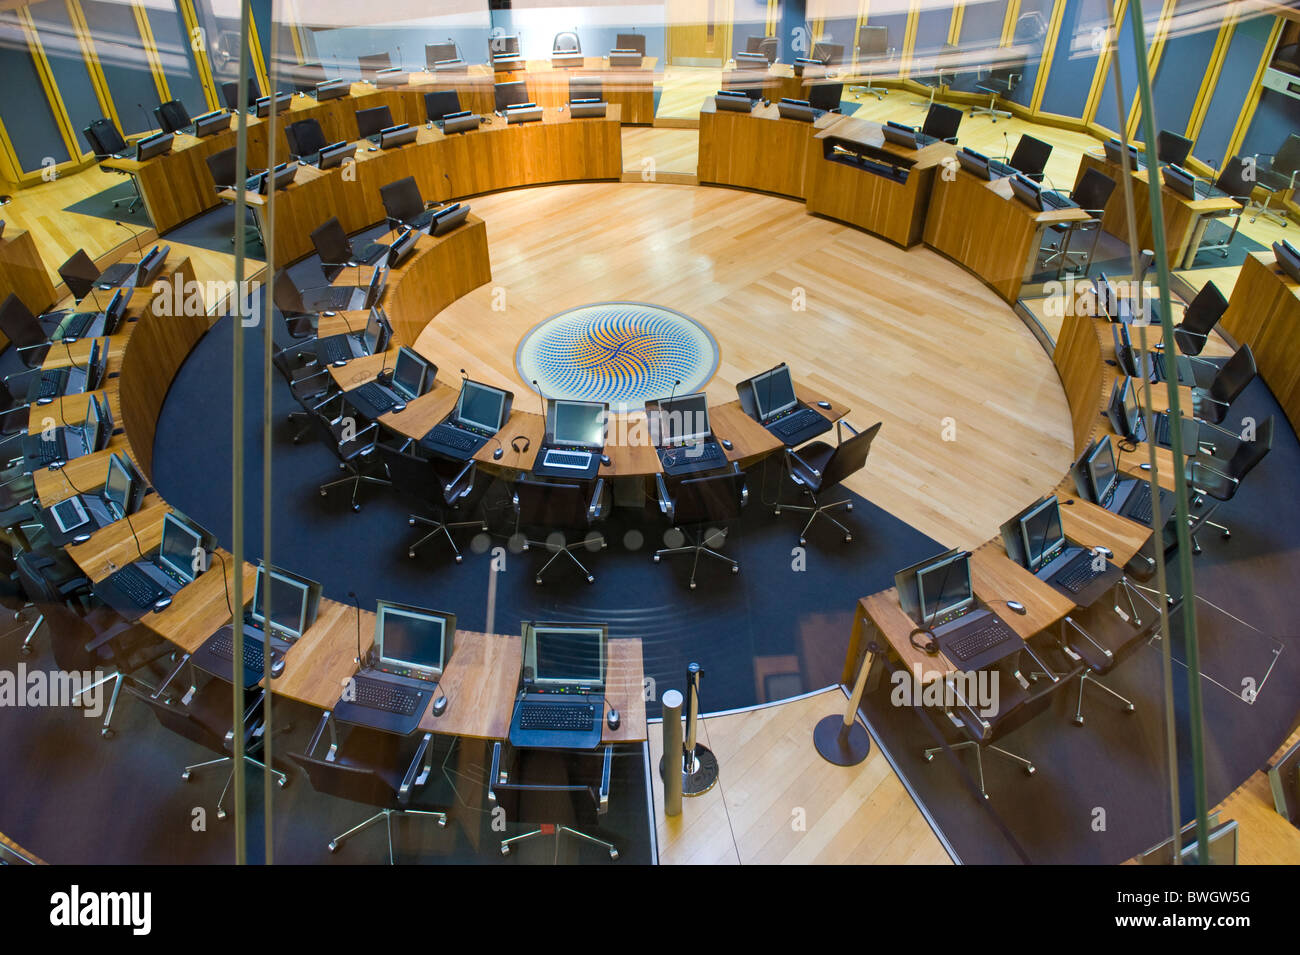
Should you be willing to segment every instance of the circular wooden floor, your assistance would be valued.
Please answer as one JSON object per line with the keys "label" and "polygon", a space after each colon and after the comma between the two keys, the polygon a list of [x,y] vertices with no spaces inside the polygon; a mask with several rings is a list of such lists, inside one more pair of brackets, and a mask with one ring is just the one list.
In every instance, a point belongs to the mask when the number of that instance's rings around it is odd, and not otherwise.
{"label": "circular wooden floor", "polygon": [[974,547],[996,534],[1003,519],[1058,484],[1072,461],[1071,423],[1055,366],[1029,330],[1005,303],[965,270],[923,247],[906,251],[846,226],[807,215],[802,203],[727,189],[663,184],[613,183],[549,186],[474,198],[472,211],[486,220],[494,280],[435,317],[415,345],[449,377],[463,367],[473,376],[515,391],[517,405],[531,411],[537,400],[515,369],[516,346],[529,329],[551,314],[591,302],[629,300],[665,305],[697,319],[720,343],[720,365],[707,389],[713,404],[735,399],[735,383],[784,359],[797,379],[853,408],[848,420],[859,428],[884,421],[866,470],[851,478],[848,487],[946,545]]}

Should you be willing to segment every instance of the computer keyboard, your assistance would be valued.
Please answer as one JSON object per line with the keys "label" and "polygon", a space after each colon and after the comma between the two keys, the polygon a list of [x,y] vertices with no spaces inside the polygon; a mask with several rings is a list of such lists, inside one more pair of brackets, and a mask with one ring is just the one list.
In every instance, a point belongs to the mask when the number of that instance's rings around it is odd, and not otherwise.
{"label": "computer keyboard", "polygon": [[78,338],[83,335],[97,317],[97,313],[82,312],[71,315],[64,321],[60,330],[61,337],[68,338]]}
{"label": "computer keyboard", "polygon": [[544,462],[545,466],[582,470],[590,466],[592,455],[588,452],[580,452],[550,449],[545,453]]}
{"label": "computer keyboard", "polygon": [[945,653],[953,655],[962,661],[970,659],[994,647],[1013,633],[998,617],[990,616],[982,623],[964,632],[956,639],[945,641],[943,648]]}
{"label": "computer keyboard", "polygon": [[459,451],[470,451],[475,449],[477,442],[470,436],[453,427],[444,425],[438,425],[432,430],[428,440]]}
{"label": "computer keyboard", "polygon": [[1094,570],[1092,552],[1085,552],[1079,555],[1054,577],[1053,582],[1071,593],[1076,594],[1083,590],[1092,580],[1101,575],[1105,571]]}
{"label": "computer keyboard", "polygon": [[811,408],[800,408],[783,417],[776,420],[769,424],[769,429],[782,437],[786,437],[797,434],[817,423],[821,416]]}
{"label": "computer keyboard", "polygon": [[154,603],[162,593],[161,588],[141,570],[134,565],[128,565],[117,572],[113,581],[115,587],[138,607],[142,608],[147,607]]}
{"label": "computer keyboard", "polygon": [[595,719],[595,706],[591,704],[572,704],[532,703],[526,702],[521,705],[519,727],[524,730],[590,731],[593,727]]}
{"label": "computer keyboard", "polygon": [[355,390],[355,394],[363,401],[372,406],[381,413],[386,413],[398,403],[387,389],[374,382],[368,382]]}
{"label": "computer keyboard", "polygon": [[1073,207],[1074,203],[1069,197],[1054,191],[1045,189],[1039,192],[1044,205],[1056,210]]}
{"label": "computer keyboard", "polygon": [[370,679],[358,676],[354,678],[355,698],[354,702],[365,707],[403,716],[410,716],[414,714],[420,698],[415,692],[385,681]]}
{"label": "computer keyboard", "polygon": [[35,396],[37,400],[44,398],[52,398],[60,395],[66,383],[66,370],[45,372],[38,382]]}
{"label": "computer keyboard", "polygon": [[1142,482],[1137,485],[1132,492],[1123,510],[1123,516],[1144,524],[1150,524],[1153,512],[1153,502],[1149,484]]}
{"label": "computer keyboard", "polygon": [[1155,440],[1157,444],[1163,447],[1171,447],[1170,419],[1168,412],[1161,412],[1155,416]]}
{"label": "computer keyboard", "polygon": [[[245,635],[243,646],[243,664],[245,668],[260,672],[264,670],[265,664],[263,647],[260,642]],[[232,661],[234,652],[233,635],[228,629],[223,629],[208,641],[208,649],[221,659]]]}
{"label": "computer keyboard", "polygon": [[718,444],[710,441],[680,447],[661,453],[667,456],[666,465],[670,463],[677,466],[688,466],[699,470],[702,466],[725,463],[725,456]]}
{"label": "computer keyboard", "polygon": [[338,361],[347,361],[352,359],[354,355],[345,336],[331,336],[324,339],[319,340],[317,344],[317,356],[323,363],[332,363]]}

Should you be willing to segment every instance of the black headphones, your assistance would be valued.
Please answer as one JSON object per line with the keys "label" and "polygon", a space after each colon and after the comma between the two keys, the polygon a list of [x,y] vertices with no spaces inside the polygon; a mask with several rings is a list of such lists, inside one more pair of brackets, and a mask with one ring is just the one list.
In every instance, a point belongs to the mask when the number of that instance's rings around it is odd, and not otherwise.
{"label": "black headphones", "polygon": [[[513,451],[518,454],[524,454],[530,449],[530,438],[526,435],[516,435],[511,440],[511,446]],[[522,447],[519,445],[522,441]]]}
{"label": "black headphones", "polygon": [[[909,633],[909,641],[914,648],[922,651],[929,655],[937,655],[940,649],[932,629],[925,627],[916,627]],[[921,635],[925,635],[925,639],[922,643],[916,638]]]}

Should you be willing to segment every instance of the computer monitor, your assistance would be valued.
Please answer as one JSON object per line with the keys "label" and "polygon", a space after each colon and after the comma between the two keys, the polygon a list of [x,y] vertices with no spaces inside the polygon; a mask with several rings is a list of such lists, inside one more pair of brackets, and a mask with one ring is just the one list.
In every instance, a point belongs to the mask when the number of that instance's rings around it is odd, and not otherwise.
{"label": "computer monitor", "polygon": [[119,519],[130,512],[130,503],[133,496],[134,476],[119,454],[115,453],[110,456],[107,471],[107,476],[103,494],[105,500],[113,510],[115,517]]}
{"label": "computer monitor", "polygon": [[393,242],[388,251],[386,258],[388,268],[396,268],[403,264],[414,252],[420,235],[419,230],[406,227]]}
{"label": "computer monitor", "polygon": [[534,684],[547,685],[574,685],[602,687],[605,681],[607,630],[605,625],[543,623],[525,624],[525,680]]}
{"label": "computer monitor", "polygon": [[826,111],[832,111],[840,109],[843,91],[843,83],[830,83],[820,82],[812,85],[809,90],[809,104],[816,109]]}
{"label": "computer monitor", "polygon": [[493,433],[499,430],[503,423],[503,415],[506,403],[506,392],[477,382],[467,380],[463,382],[456,406],[456,418],[461,423]]}
{"label": "computer monitor", "polygon": [[659,402],[659,442],[664,445],[686,444],[702,441],[711,435],[707,399],[703,392],[677,397]]}
{"label": "computer monitor", "polygon": [[1053,496],[1044,500],[1019,519],[1021,541],[1023,545],[1027,568],[1032,572],[1037,571],[1064,547],[1065,539],[1062,528],[1058,499]]}
{"label": "computer monitor", "polygon": [[1121,393],[1122,406],[1127,436],[1136,441],[1141,439],[1144,434],[1144,428],[1142,410],[1139,400],[1139,389],[1133,377],[1125,377]]}
{"label": "computer monitor", "polygon": [[374,355],[386,349],[390,327],[386,315],[380,307],[372,307],[369,314],[363,334],[363,343],[367,354]]}
{"label": "computer monitor", "polygon": [[358,64],[363,79],[372,79],[377,72],[391,67],[391,58],[389,53],[383,52],[358,57]]}
{"label": "computer monitor", "polygon": [[1024,175],[1018,173],[1009,178],[1009,182],[1013,195],[1024,204],[1037,211],[1043,211],[1043,206],[1040,186]]}
{"label": "computer monitor", "polygon": [[377,605],[374,641],[380,668],[414,672],[407,675],[435,678],[441,675],[448,659],[451,655],[457,619],[453,614],[380,600]]}
{"label": "computer monitor", "polygon": [[437,211],[433,217],[430,230],[431,236],[439,237],[455,229],[465,221],[471,208],[467,203],[455,203]]}
{"label": "computer monitor", "polygon": [[1119,480],[1109,434],[1099,439],[1092,449],[1085,457],[1084,463],[1087,485],[1095,503],[1102,504],[1107,500]]}
{"label": "computer monitor", "polygon": [[563,400],[552,400],[547,405],[547,432],[551,443],[556,445],[598,449],[604,446],[608,407],[606,403]]}
{"label": "computer monitor", "polygon": [[620,33],[616,35],[615,48],[619,50],[634,50],[641,55],[644,56],[646,52],[646,38],[643,34],[629,33]]}
{"label": "computer monitor", "polygon": [[1101,316],[1113,317],[1119,313],[1119,295],[1114,285],[1104,273],[1100,273],[1094,281],[1094,289],[1101,311]]}
{"label": "computer monitor", "polygon": [[529,100],[526,83],[522,81],[512,81],[514,82],[497,83],[494,87],[494,109],[499,112],[504,111],[507,107],[527,104]]}
{"label": "computer monitor", "polygon": [[765,421],[797,405],[798,400],[795,394],[792,377],[788,366],[784,363],[776,367],[753,377],[750,382],[756,406],[760,419]]}
{"label": "computer monitor", "polygon": [[994,178],[989,163],[988,157],[968,147],[962,147],[957,153],[957,158],[960,166],[968,172],[982,179],[987,180]]}
{"label": "computer monitor", "polygon": [[417,136],[418,129],[408,124],[403,123],[384,128],[380,133],[380,148],[386,150],[414,142]]}
{"label": "computer monitor", "polygon": [[953,612],[964,608],[974,602],[968,552],[962,551],[920,569],[917,574],[918,601],[922,623],[928,625]]}
{"label": "computer monitor", "polygon": [[1273,243],[1272,248],[1278,265],[1293,281],[1300,282],[1300,253],[1287,239]]}
{"label": "computer monitor", "polygon": [[460,58],[457,46],[454,41],[449,41],[442,43],[425,44],[427,67],[428,71],[433,71],[437,63],[456,60]]}
{"label": "computer monitor", "polygon": [[490,51],[494,56],[515,57],[520,55],[519,35],[498,35],[490,38]]}
{"label": "computer monitor", "polygon": [[88,403],[86,416],[81,427],[85,445],[90,452],[100,450],[103,439],[104,419],[106,408],[101,402],[99,395],[94,395]]}
{"label": "computer monitor", "polygon": [[[403,346],[399,351],[393,370],[392,389],[408,399],[416,398],[424,393],[432,383],[433,376],[428,373],[433,366],[410,348]],[[437,368],[433,368],[434,376]]]}
{"label": "computer monitor", "polygon": [[205,536],[202,531],[192,527],[170,511],[164,516],[159,556],[159,561],[187,582],[195,580],[195,553],[205,551],[204,542]]}
{"label": "computer monitor", "polygon": [[156,245],[138,262],[136,269],[136,280],[133,287],[142,288],[148,288],[162,270],[170,251],[170,246]]}
{"label": "computer monitor", "polygon": [[[256,578],[254,597],[250,615],[253,620],[284,637],[295,639],[302,636],[309,624],[308,617],[314,583],[276,569],[267,569],[265,565],[259,565]],[[268,624],[266,613],[268,578],[269,586],[271,619]]]}
{"label": "computer monitor", "polygon": [[448,113],[456,113],[461,111],[458,92],[454,90],[438,90],[428,93],[425,98],[427,115],[428,120],[432,122],[440,122]]}
{"label": "computer monitor", "polygon": [[376,266],[372,273],[365,300],[365,307],[374,307],[382,297],[387,282],[388,270],[385,266]]}

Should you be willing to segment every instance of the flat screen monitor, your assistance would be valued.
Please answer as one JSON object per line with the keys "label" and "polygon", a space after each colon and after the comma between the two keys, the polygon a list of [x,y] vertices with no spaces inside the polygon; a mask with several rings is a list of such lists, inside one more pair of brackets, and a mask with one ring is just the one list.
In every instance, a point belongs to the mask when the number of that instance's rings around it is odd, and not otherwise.
{"label": "flat screen monitor", "polygon": [[341,166],[345,160],[354,158],[357,146],[344,140],[324,147],[320,152],[319,169],[324,170]]}
{"label": "flat screen monitor", "polygon": [[103,493],[103,497],[118,519],[129,513],[129,503],[132,497],[134,477],[120,456],[114,452],[109,458],[106,481]]}
{"label": "flat screen monitor", "polygon": [[159,556],[159,561],[187,582],[192,581],[195,576],[195,558],[203,549],[204,536],[201,532],[193,528],[170,511],[164,516]]}
{"label": "flat screen monitor", "polygon": [[170,246],[155,245],[140,261],[137,266],[137,275],[134,286],[138,288],[148,288],[153,282],[164,266],[170,251]]}
{"label": "flat screen monitor", "polygon": [[548,430],[555,445],[591,448],[603,448],[605,441],[605,430],[608,407],[605,403],[561,400],[553,400],[548,405]]}
{"label": "flat screen monitor", "polygon": [[382,296],[386,286],[388,271],[387,267],[379,266],[373,270],[365,301],[365,307],[374,307],[378,303]]}
{"label": "flat screen monitor", "polygon": [[960,552],[919,570],[917,574],[918,599],[922,623],[929,625],[954,611],[962,609],[974,602],[968,552]]}
{"label": "flat screen monitor", "polygon": [[461,112],[458,92],[454,90],[437,90],[426,95],[425,100],[428,120],[434,122],[440,122],[447,114]]}
{"label": "flat screen monitor", "polygon": [[417,128],[405,123],[385,128],[380,132],[380,147],[385,150],[408,144],[415,141],[418,132]]}
{"label": "flat screen monitor", "polygon": [[1043,206],[1040,187],[1027,177],[1018,173],[1009,178],[1009,182],[1012,192],[1018,200],[1036,211],[1043,211]]}
{"label": "flat screen monitor", "polygon": [[715,99],[715,106],[719,109],[728,111],[745,112],[753,111],[754,99],[750,97],[748,90],[726,90],[719,92]]}
{"label": "flat screen monitor", "polygon": [[102,438],[104,409],[100,402],[98,395],[92,397],[88,404],[86,416],[81,427],[85,445],[91,452],[99,450]]}
{"label": "flat screen monitor", "polygon": [[358,64],[363,79],[371,79],[379,71],[391,68],[391,58],[389,53],[383,52],[358,57]]}
{"label": "flat screen monitor", "polygon": [[432,382],[426,382],[426,377],[431,366],[428,362],[408,347],[403,346],[399,351],[394,367],[392,381],[392,388],[408,400],[421,396]]}
{"label": "flat screen monitor", "polygon": [[406,228],[394,241],[389,249],[387,256],[387,264],[389,268],[394,268],[403,264],[416,248],[419,235],[418,229]]}
{"label": "flat screen monitor", "polygon": [[195,118],[195,136],[200,138],[215,134],[229,128],[231,121],[231,114],[223,110],[219,110],[203,114]]}
{"label": "flat screen monitor", "polygon": [[1283,240],[1273,244],[1272,248],[1278,265],[1293,281],[1300,282],[1300,252],[1289,241]]}
{"label": "flat screen monitor", "polygon": [[[306,581],[274,569],[269,570],[262,564],[258,568],[251,614],[252,619],[268,629],[294,639],[302,636],[306,629],[311,585]],[[269,582],[269,601],[271,618],[268,624],[266,613],[268,578]]]}
{"label": "flat screen monitor", "polygon": [[957,154],[957,158],[962,168],[976,176],[985,180],[993,178],[989,165],[988,157],[967,147],[962,147]]}
{"label": "flat screen monitor", "polygon": [[1020,533],[1028,569],[1035,573],[1064,547],[1065,539],[1062,528],[1058,500],[1054,496],[1046,499],[1020,518]]}
{"label": "flat screen monitor", "polygon": [[451,61],[459,59],[459,52],[456,44],[450,40],[442,43],[425,44],[426,64],[429,71],[433,71],[438,63]]}
{"label": "flat screen monitor", "polygon": [[379,600],[377,608],[375,643],[381,666],[403,669],[414,669],[427,676],[440,676],[450,655],[457,618],[452,614]]}
{"label": "flat screen monitor", "polygon": [[1114,285],[1104,273],[1100,273],[1098,277],[1094,282],[1094,288],[1101,311],[1101,316],[1115,317],[1119,310],[1119,295]]}
{"label": "flat screen monitor", "polygon": [[498,389],[472,381],[466,380],[462,385],[456,408],[456,416],[458,421],[469,426],[494,433],[500,429],[505,405],[506,393]]}
{"label": "flat screen monitor", "polygon": [[798,402],[788,365],[783,364],[751,378],[751,385],[759,418],[765,421],[796,406]]}
{"label": "flat screen monitor", "polygon": [[615,47],[619,50],[634,50],[639,54],[644,56],[646,52],[646,39],[644,35],[633,33],[620,33],[616,35]]}
{"label": "flat screen monitor", "polygon": [[337,79],[317,84],[315,91],[315,97],[318,102],[324,102],[332,99],[341,98],[349,94],[351,90],[351,84],[341,79]]}
{"label": "flat screen monitor", "polygon": [[1109,434],[1101,438],[1085,458],[1085,466],[1088,486],[1092,493],[1095,503],[1105,505],[1119,480]]}
{"label": "flat screen monitor", "polygon": [[490,52],[495,56],[517,57],[520,53],[519,35],[502,35],[494,36],[490,40]]}
{"label": "flat screen monitor", "polygon": [[369,314],[363,334],[363,345],[367,354],[373,355],[385,349],[387,342],[387,336],[388,322],[383,310],[377,307],[372,307]]}
{"label": "flat screen monitor", "polygon": [[573,684],[597,687],[604,686],[605,658],[608,629],[602,625],[536,623],[527,628],[525,663],[526,673],[531,672],[534,684]]}
{"label": "flat screen monitor", "polygon": [[436,237],[444,235],[456,228],[466,220],[470,210],[470,206],[462,203],[456,203],[437,211],[433,218],[430,234]]}
{"label": "flat screen monitor", "polygon": [[659,402],[659,435],[661,444],[670,445],[693,443],[706,439],[711,435],[706,395],[702,392],[678,397]]}
{"label": "flat screen monitor", "polygon": [[1144,432],[1142,412],[1139,402],[1138,388],[1135,384],[1133,377],[1125,377],[1123,386],[1121,390],[1121,399],[1127,436],[1133,440],[1139,440]]}
{"label": "flat screen monitor", "polygon": [[526,82],[521,81],[499,83],[494,85],[494,107],[496,111],[502,111],[511,106],[519,106],[529,102]]}

